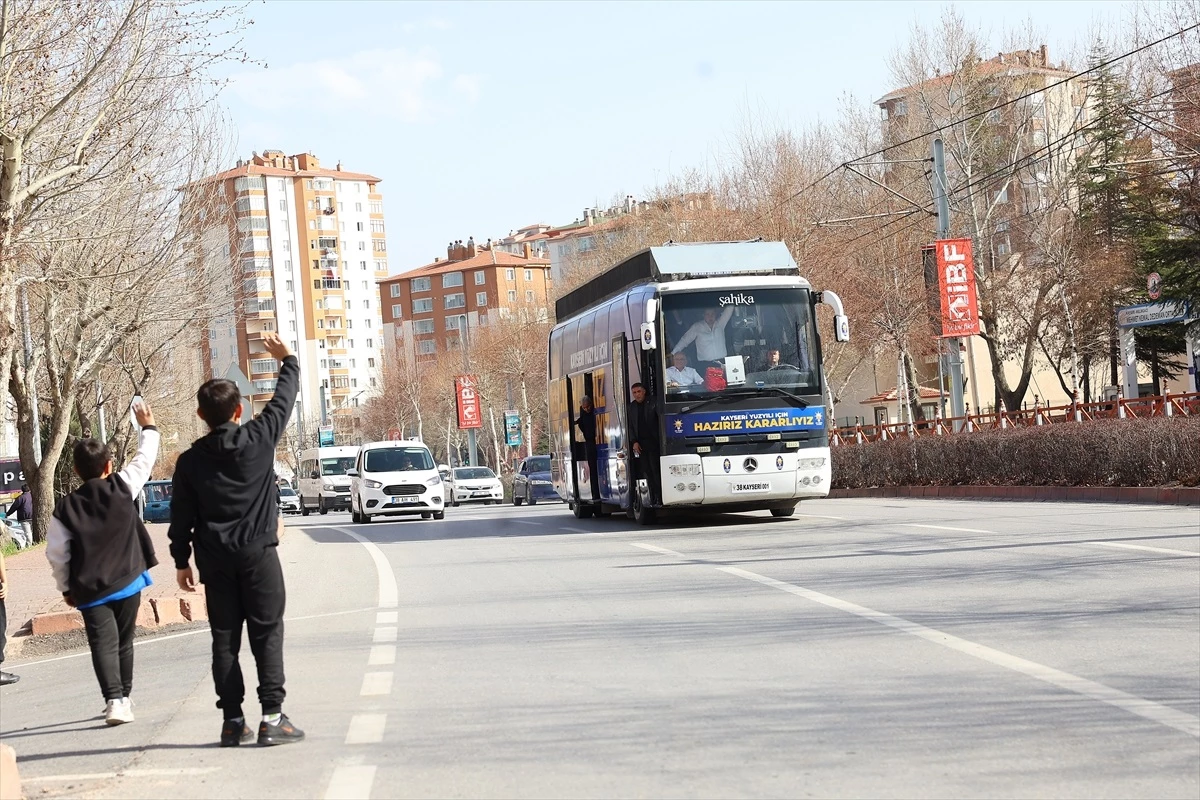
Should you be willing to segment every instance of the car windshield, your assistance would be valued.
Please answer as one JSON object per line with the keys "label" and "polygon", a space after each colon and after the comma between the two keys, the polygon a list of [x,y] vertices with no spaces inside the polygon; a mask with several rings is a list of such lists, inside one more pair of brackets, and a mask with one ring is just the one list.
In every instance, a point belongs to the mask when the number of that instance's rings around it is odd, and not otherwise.
{"label": "car windshield", "polygon": [[289,497],[296,496],[296,492],[290,488],[286,487],[281,487],[279,492],[281,497]]}
{"label": "car windshield", "polygon": [[159,484],[155,483],[151,483],[144,486],[144,494],[146,502],[164,502],[171,500],[172,485],[168,483]]}
{"label": "car windshield", "polygon": [[321,459],[321,476],[335,476],[344,475],[348,470],[353,468],[356,460],[355,456],[344,456],[346,457],[328,458]]}
{"label": "car windshield", "polygon": [[773,386],[798,394],[820,393],[819,362],[808,289],[776,288],[737,291],[713,291],[665,294],[662,298],[666,370],[664,384],[668,399],[679,400],[716,396],[730,388],[739,393]]}
{"label": "car windshield", "polygon": [[488,479],[495,478],[495,475],[490,468],[480,467],[472,467],[470,468],[458,468],[454,470],[454,476],[455,480],[465,480]]}
{"label": "car windshield", "polygon": [[539,457],[530,459],[527,463],[527,472],[550,472],[550,457]]}
{"label": "car windshield", "polygon": [[365,472],[370,473],[419,471],[428,471],[435,469],[433,461],[428,451],[423,448],[415,447],[402,448],[396,447],[367,450],[365,460]]}

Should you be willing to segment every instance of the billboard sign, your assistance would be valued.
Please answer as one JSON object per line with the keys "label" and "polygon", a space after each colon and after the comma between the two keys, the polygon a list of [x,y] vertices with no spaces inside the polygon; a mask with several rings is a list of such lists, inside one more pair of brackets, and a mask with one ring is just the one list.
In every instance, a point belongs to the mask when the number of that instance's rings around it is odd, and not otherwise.
{"label": "billboard sign", "polygon": [[520,446],[522,442],[521,426],[519,413],[515,410],[505,410],[504,415],[505,441],[508,446]]}
{"label": "billboard sign", "polygon": [[936,241],[936,253],[942,321],[942,337],[955,337],[977,335],[980,331],[977,297],[972,254],[972,243],[970,239],[949,239]]}
{"label": "billboard sign", "polygon": [[19,460],[14,459],[12,460],[0,460],[0,494],[5,494],[19,491],[22,484],[25,484],[25,477]]}
{"label": "billboard sign", "polygon": [[469,375],[459,375],[454,380],[459,429],[477,429],[482,427],[482,420],[480,400],[476,388],[476,381],[474,377]]}
{"label": "billboard sign", "polygon": [[333,426],[321,426],[319,429],[319,447],[334,446],[335,441]]}

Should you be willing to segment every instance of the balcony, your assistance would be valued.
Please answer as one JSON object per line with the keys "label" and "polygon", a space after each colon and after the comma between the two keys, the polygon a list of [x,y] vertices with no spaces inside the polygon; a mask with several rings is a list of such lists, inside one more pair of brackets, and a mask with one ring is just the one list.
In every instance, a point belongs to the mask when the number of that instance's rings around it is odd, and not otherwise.
{"label": "balcony", "polygon": [[328,290],[340,290],[343,288],[341,279],[331,278],[320,278],[313,281],[315,289]]}

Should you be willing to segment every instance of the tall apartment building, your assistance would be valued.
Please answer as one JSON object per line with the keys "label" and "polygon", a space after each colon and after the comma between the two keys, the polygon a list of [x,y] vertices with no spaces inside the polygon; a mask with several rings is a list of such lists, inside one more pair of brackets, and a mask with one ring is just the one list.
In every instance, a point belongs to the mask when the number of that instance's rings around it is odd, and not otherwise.
{"label": "tall apartment building", "polygon": [[530,245],[526,242],[522,255],[517,255],[490,246],[479,246],[470,240],[449,244],[446,259],[439,258],[424,266],[379,282],[379,299],[384,327],[385,346],[411,358],[428,358],[459,347],[461,326],[465,319],[469,337],[474,329],[494,324],[497,320],[530,316],[536,319],[548,319],[550,291],[552,284],[550,260],[533,255]]}
{"label": "tall apartment building", "polygon": [[353,411],[375,389],[382,356],[382,326],[376,280],[388,274],[386,237],[379,177],[324,167],[310,152],[288,156],[277,150],[268,150],[202,182],[210,189],[213,181],[222,185],[216,216],[209,216],[200,245],[206,257],[235,264],[231,297],[225,312],[210,319],[203,358],[210,377],[231,377],[240,372],[248,379],[255,413],[273,396],[278,365],[266,352],[261,340],[267,332],[278,332],[299,357],[302,379],[296,414],[305,425],[325,419],[342,431],[353,426]]}

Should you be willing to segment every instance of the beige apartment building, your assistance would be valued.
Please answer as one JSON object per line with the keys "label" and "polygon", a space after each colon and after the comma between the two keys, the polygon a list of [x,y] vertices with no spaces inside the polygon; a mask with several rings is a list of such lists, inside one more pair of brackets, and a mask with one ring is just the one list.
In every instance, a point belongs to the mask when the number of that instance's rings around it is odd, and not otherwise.
{"label": "beige apartment building", "polygon": [[530,244],[526,243],[520,255],[468,241],[449,244],[446,259],[438,257],[432,263],[379,282],[379,299],[384,327],[384,343],[398,355],[419,360],[460,347],[460,326],[466,323],[468,338],[476,328],[483,328],[500,320],[530,315],[538,319],[548,319],[552,282],[550,260],[533,255]]}
{"label": "beige apartment building", "polygon": [[354,410],[375,390],[382,356],[382,325],[376,281],[388,274],[386,233],[379,177],[325,166],[311,152],[291,155],[269,149],[205,181],[222,183],[224,203],[201,235],[204,256],[235,264],[230,303],[225,312],[208,320],[203,356],[210,377],[246,377],[255,412],[273,395],[278,365],[265,351],[261,340],[267,332],[278,332],[299,356],[302,380],[295,416],[304,425],[326,421],[340,431],[353,427]]}

